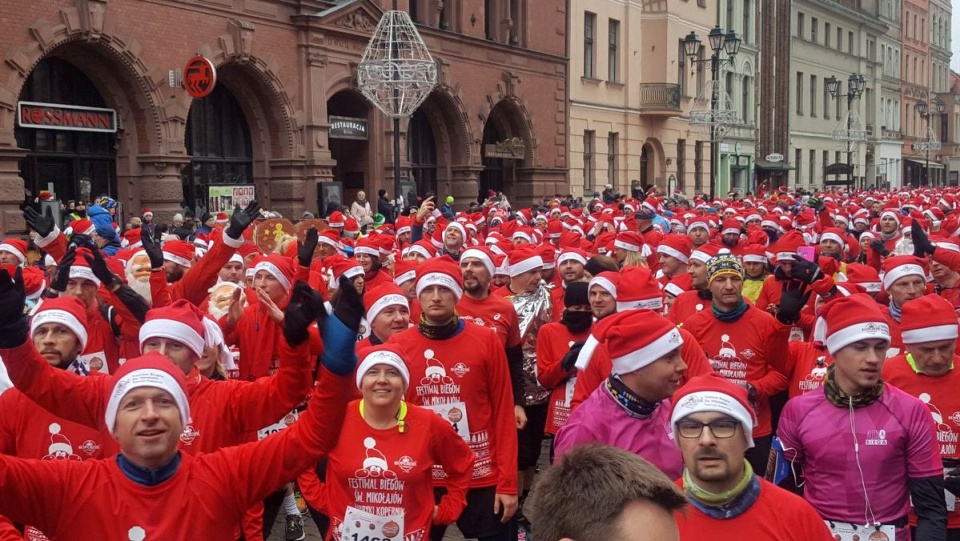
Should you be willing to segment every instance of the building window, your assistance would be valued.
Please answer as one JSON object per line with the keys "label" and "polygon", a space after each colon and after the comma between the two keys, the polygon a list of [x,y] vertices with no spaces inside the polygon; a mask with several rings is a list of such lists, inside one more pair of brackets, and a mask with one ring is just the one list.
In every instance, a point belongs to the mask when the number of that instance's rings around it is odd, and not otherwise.
{"label": "building window", "polygon": [[744,77],[742,83],[741,103],[742,115],[742,120],[745,124],[752,121],[752,112],[750,106],[750,94],[752,87],[751,77]]}
{"label": "building window", "polygon": [[818,29],[819,23],[817,18],[813,17],[811,19],[811,40],[814,44],[818,42]]}
{"label": "building window", "polygon": [[[706,69],[698,69],[696,82],[697,86],[697,92],[700,92],[704,87],[704,81]],[[705,59],[705,48],[702,44],[698,51],[698,66],[702,66]]]}
{"label": "building window", "polygon": [[683,39],[679,40],[678,67],[678,83],[681,96],[687,96],[687,84],[686,61],[686,56],[684,50]]}
{"label": "building window", "polygon": [[732,98],[734,91],[734,75],[732,72],[728,71],[725,76],[725,87],[724,89],[727,95],[727,97],[732,103]]}
{"label": "building window", "polygon": [[615,132],[609,132],[608,137],[607,174],[607,183],[612,185],[616,188],[618,184],[618,157],[619,135]]}
{"label": "building window", "polygon": [[818,85],[817,75],[810,75],[810,117],[817,117],[817,107]]}
{"label": "building window", "polygon": [[412,116],[408,126],[407,143],[407,157],[410,164],[410,168],[416,180],[418,193],[436,192],[437,186],[437,155],[435,139],[428,119],[422,108],[418,109]]}
{"label": "building window", "polygon": [[841,163],[841,151],[835,151],[835,163]]}
{"label": "building window", "polygon": [[851,54],[857,54],[854,38],[854,31],[848,31],[848,52]]}
{"label": "building window", "polygon": [[798,185],[802,182],[801,176],[802,168],[802,149],[795,149],[795,161],[794,165],[797,176],[796,181]]}
{"label": "building window", "polygon": [[822,167],[826,168],[829,164],[829,151],[825,150],[823,151],[822,152]]}
{"label": "building window", "polygon": [[751,25],[752,0],[743,0],[743,14],[741,38],[744,43],[750,43]]}
{"label": "building window", "polygon": [[829,48],[831,45],[831,41],[832,25],[829,23],[825,23],[824,32],[825,40],[824,45]]}
{"label": "building window", "polygon": [[795,84],[796,115],[803,115],[803,101],[802,97],[803,91],[803,81],[804,77],[802,72],[797,72],[797,76]]}
{"label": "building window", "polygon": [[837,50],[840,52],[844,51],[843,50],[843,42],[842,44],[843,36],[843,29],[838,27],[837,30],[836,35],[837,39],[836,40]]}
{"label": "building window", "polygon": [[816,169],[816,150],[811,149],[809,152],[809,183],[812,185],[818,183]]}
{"label": "building window", "polygon": [[734,2],[730,0],[726,0],[726,29],[734,29]]}
{"label": "building window", "polygon": [[686,143],[685,139],[678,139],[677,144],[677,183],[676,188],[682,192],[685,192],[685,150]]}
{"label": "building window", "polygon": [[583,185],[584,193],[591,193],[595,184],[595,166],[594,162],[595,146],[595,131],[585,129],[583,139]]}
{"label": "building window", "polygon": [[804,24],[805,16],[803,12],[798,12],[797,17],[797,23],[796,32],[798,37],[803,38],[804,36]]}
{"label": "building window", "polygon": [[595,76],[595,57],[594,42],[596,22],[596,15],[592,13],[586,12],[584,19],[584,42],[583,57],[584,67],[583,76],[592,80]]}
{"label": "building window", "polygon": [[830,115],[829,110],[832,97],[829,92],[827,85],[825,84],[823,88],[823,119],[829,119]]}
{"label": "building window", "polygon": [[703,193],[703,141],[697,140],[695,143],[695,178],[694,180],[695,184],[694,189],[696,193]]}
{"label": "building window", "polygon": [[613,82],[619,82],[619,34],[620,22],[614,19],[609,19],[608,24],[609,41],[608,54],[608,81]]}

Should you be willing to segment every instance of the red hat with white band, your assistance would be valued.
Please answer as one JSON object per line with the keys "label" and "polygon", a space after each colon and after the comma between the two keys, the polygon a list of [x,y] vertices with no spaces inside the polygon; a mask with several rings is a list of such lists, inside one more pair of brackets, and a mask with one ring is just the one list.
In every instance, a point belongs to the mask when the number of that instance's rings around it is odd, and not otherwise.
{"label": "red hat with white band", "polygon": [[363,238],[358,241],[354,250],[354,254],[365,254],[373,257],[380,258],[381,254],[379,249],[380,243],[374,236],[368,236]]}
{"label": "red hat with white band", "polygon": [[749,447],[754,447],[752,433],[755,419],[746,388],[734,384],[724,376],[714,373],[709,373],[691,379],[675,393],[672,399],[671,425],[673,429],[673,438],[678,444],[681,438],[677,432],[677,423],[690,415],[703,412],[720,413],[728,416],[739,422]]}
{"label": "red hat with white band", "polygon": [[741,222],[735,218],[726,218],[722,223],[721,235],[732,234],[741,234],[741,230],[742,226]]}
{"label": "red hat with white band", "polygon": [[329,267],[332,271],[331,280],[329,286],[332,288],[339,288],[339,277],[344,276],[351,280],[364,274],[363,268],[356,259],[343,257],[335,260]]}
{"label": "red hat with white band", "polygon": [[186,382],[183,373],[164,356],[156,352],[150,352],[139,357],[126,361],[120,368],[114,376],[112,390],[108,396],[105,411],[105,422],[108,429],[112,432],[115,428],[116,419],[121,401],[126,394],[135,389],[144,387],[157,388],[169,393],[178,407],[182,428],[186,428],[190,421],[190,414],[189,403],[186,393]]}
{"label": "red hat with white band", "polygon": [[582,265],[586,265],[588,258],[587,254],[581,250],[573,248],[564,248],[559,255],[557,259],[557,267],[569,260],[576,261]]}
{"label": "red hat with white band", "polygon": [[888,321],[873,298],[865,294],[855,294],[850,296],[838,298],[824,305],[821,314],[827,325],[825,344],[831,355],[835,355],[839,350],[858,341],[872,339],[882,339],[890,342],[890,333]]}
{"label": "red hat with white band", "polygon": [[165,261],[170,261],[184,267],[190,268],[195,254],[195,247],[192,243],[182,240],[171,240],[164,243],[162,247],[163,256]]}
{"label": "red hat with white band", "polygon": [[888,257],[883,263],[881,269],[883,273],[882,281],[885,289],[890,289],[894,282],[904,277],[915,275],[925,279],[926,275],[926,265],[924,260],[912,255],[897,255],[899,256]]}
{"label": "red hat with white band", "polygon": [[830,240],[836,242],[842,246],[846,244],[845,234],[838,228],[827,228],[823,233],[820,238],[820,242],[823,242],[825,240]]}
{"label": "red hat with white band", "polygon": [[496,268],[495,258],[488,248],[484,247],[475,247],[464,251],[459,259],[462,262],[468,259],[476,259],[481,262],[488,271],[491,277],[494,276]]}
{"label": "red hat with white band", "polygon": [[147,312],[145,323],[140,327],[139,337],[141,352],[146,341],[151,338],[165,338],[175,340],[183,344],[200,358],[203,354],[205,345],[205,331],[202,320],[203,315],[196,306],[184,299],[180,299],[167,306],[152,309]]}
{"label": "red hat with white band", "polygon": [[613,366],[612,373],[617,374],[626,374],[644,368],[683,345],[683,340],[675,325],[652,310],[631,310],[604,318],[594,329],[586,341],[576,361],[576,367],[582,371],[588,366],[593,353],[600,343],[605,344]]}
{"label": "red hat with white band", "polygon": [[688,263],[692,250],[692,241],[690,237],[686,235],[676,234],[669,234],[664,236],[660,244],[658,245],[656,250],[658,254],[664,254],[675,258],[683,263]]}
{"label": "red hat with white band", "polygon": [[92,257],[92,252],[86,248],[77,248],[75,261],[71,265],[69,271],[69,279],[84,279],[93,282],[98,288],[101,284],[101,280],[94,274],[92,269],[85,256],[90,254]]}
{"label": "red hat with white band", "polygon": [[659,311],[663,306],[663,300],[660,286],[648,267],[629,266],[622,269],[616,295],[617,312],[623,312],[631,310],[645,309]]}
{"label": "red hat with white band", "polygon": [[291,259],[280,254],[271,253],[255,265],[254,270],[254,277],[259,272],[263,271],[274,277],[288,293],[291,289],[294,277],[294,272]]}
{"label": "red hat with white band", "polygon": [[74,333],[78,340],[82,350],[86,346],[88,335],[86,328],[87,322],[85,305],[78,298],[65,296],[44,300],[34,314],[30,322],[30,331],[32,336],[42,325],[54,323],[62,325]]}
{"label": "red hat with white band", "polygon": [[901,334],[904,344],[912,344],[948,340],[956,340],[958,336],[958,320],[952,304],[944,298],[938,295],[926,295],[904,303],[901,316]]}
{"label": "red hat with white band", "polygon": [[730,251],[716,244],[708,243],[700,246],[691,252],[690,259],[696,260],[706,264],[711,259],[721,253],[727,253]]}
{"label": "red hat with white band", "polygon": [[846,273],[847,281],[861,287],[868,293],[879,293],[882,288],[882,283],[878,272],[872,267],[858,263],[848,263],[846,267]]}
{"label": "red hat with white band", "polygon": [[416,279],[416,272],[419,265],[416,261],[410,260],[399,260],[394,263],[394,283],[398,286],[408,281]]}
{"label": "red hat with white band", "polygon": [[537,250],[533,248],[528,248],[525,246],[521,246],[510,253],[509,258],[510,264],[508,272],[511,277],[515,277],[531,270],[543,268],[544,264],[542,258],[537,254]]}
{"label": "red hat with white band", "polygon": [[366,306],[366,318],[368,322],[372,322],[383,310],[390,306],[401,306],[409,310],[409,303],[407,298],[401,289],[395,284],[389,282],[385,282],[365,293],[363,299]]}
{"label": "red hat with white band", "polygon": [[764,246],[759,244],[748,245],[744,251],[742,259],[744,263],[767,263],[768,261],[766,254],[766,250]]}
{"label": "red hat with white band", "polygon": [[637,233],[630,231],[625,231],[618,234],[617,235],[614,242],[614,248],[619,248],[631,252],[640,252],[644,244],[642,237]]}
{"label": "red hat with white band", "polygon": [[22,265],[25,260],[25,255],[27,251],[27,245],[26,241],[19,239],[5,239],[0,245],[0,252],[5,252],[10,253],[17,257],[17,258]]}
{"label": "red hat with white band", "polygon": [[606,271],[598,274],[591,279],[588,285],[588,293],[596,285],[607,291],[610,295],[616,298],[617,296],[617,289],[621,276],[619,272],[610,271]]}
{"label": "red hat with white band", "polygon": [[443,287],[453,292],[458,300],[462,297],[463,291],[463,283],[460,268],[453,259],[446,255],[437,258],[433,258],[423,263],[418,269],[415,287],[415,291],[418,297],[427,287],[434,286],[438,286]]}

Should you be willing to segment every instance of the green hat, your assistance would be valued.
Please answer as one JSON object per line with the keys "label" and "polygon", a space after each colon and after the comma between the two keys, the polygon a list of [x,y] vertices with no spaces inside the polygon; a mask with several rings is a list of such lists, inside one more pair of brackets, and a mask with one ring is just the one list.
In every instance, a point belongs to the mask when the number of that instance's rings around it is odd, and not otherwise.
{"label": "green hat", "polygon": [[382,214],[378,213],[374,215],[374,224],[373,222],[374,227],[378,227],[382,226],[385,222],[385,218]]}
{"label": "green hat", "polygon": [[744,276],[744,270],[739,260],[734,256],[730,254],[722,254],[707,260],[708,284],[712,283],[717,278],[724,275],[733,275],[738,276],[742,280]]}
{"label": "green hat", "polygon": [[454,197],[452,196],[447,196],[446,199],[446,203],[450,204],[454,203]]}

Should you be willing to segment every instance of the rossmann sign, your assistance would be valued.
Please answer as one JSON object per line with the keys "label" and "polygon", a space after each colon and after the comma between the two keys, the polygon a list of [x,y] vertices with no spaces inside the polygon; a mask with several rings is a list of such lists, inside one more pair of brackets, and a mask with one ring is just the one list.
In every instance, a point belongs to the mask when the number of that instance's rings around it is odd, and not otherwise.
{"label": "rossmann sign", "polygon": [[17,123],[20,127],[33,128],[115,133],[117,129],[117,116],[115,110],[109,109],[20,101],[18,105]]}

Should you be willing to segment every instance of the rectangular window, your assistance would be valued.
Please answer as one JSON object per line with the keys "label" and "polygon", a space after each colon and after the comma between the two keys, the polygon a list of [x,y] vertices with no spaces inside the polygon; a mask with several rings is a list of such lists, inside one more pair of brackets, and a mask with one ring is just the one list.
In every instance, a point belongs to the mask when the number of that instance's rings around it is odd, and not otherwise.
{"label": "rectangular window", "polygon": [[817,115],[818,79],[816,75],[810,75],[810,117],[816,117]]}
{"label": "rectangular window", "polygon": [[686,58],[684,50],[683,39],[679,40],[678,67],[678,84],[680,88],[680,96],[687,96],[687,85]]}
{"label": "rectangular window", "polygon": [[[709,70],[703,69],[697,69],[696,90],[694,91],[698,92],[704,87],[705,73]],[[701,45],[698,51],[698,66],[703,67],[705,58],[705,46]]]}
{"label": "rectangular window", "polygon": [[682,192],[685,192],[685,153],[686,139],[677,139],[677,183],[676,188]]}
{"label": "rectangular window", "polygon": [[795,161],[794,165],[797,177],[796,181],[798,185],[802,183],[801,172],[803,171],[802,166],[802,149],[795,149]]}
{"label": "rectangular window", "polygon": [[594,162],[595,146],[595,131],[585,129],[583,137],[583,181],[584,193],[591,193],[595,185],[595,166]]}
{"label": "rectangular window", "polygon": [[804,22],[805,18],[804,13],[797,13],[797,21],[796,32],[798,37],[803,38],[804,36]]}
{"label": "rectangular window", "polygon": [[803,98],[802,100],[803,92],[803,81],[804,77],[802,72],[797,72],[796,76],[795,89],[796,111],[796,115],[803,115]]}
{"label": "rectangular window", "polygon": [[848,31],[848,53],[853,54],[857,54],[854,38],[854,31]]}
{"label": "rectangular window", "polygon": [[818,42],[818,32],[819,22],[817,18],[813,17],[811,20],[811,40],[814,44]]}
{"label": "rectangular window", "polygon": [[842,163],[841,160],[841,151],[835,151],[835,162],[833,163]]}
{"label": "rectangular window", "polygon": [[823,84],[823,118],[828,119],[830,118],[830,109],[832,97],[826,84]]}
{"label": "rectangular window", "polygon": [[842,28],[837,27],[836,38],[836,42],[837,50],[841,52],[843,51],[843,32]]}
{"label": "rectangular window", "polygon": [[829,165],[829,151],[825,150],[823,151],[822,152],[822,167],[825,168]]}
{"label": "rectangular window", "polygon": [[742,81],[741,107],[742,111],[742,122],[746,124],[752,121],[752,112],[750,106],[750,94],[752,87],[752,83],[750,77],[744,77]]}
{"label": "rectangular window", "polygon": [[595,78],[595,58],[594,43],[596,20],[596,15],[586,11],[584,19],[584,42],[583,57],[584,66],[583,77],[591,79]]}
{"label": "rectangular window", "polygon": [[831,47],[831,41],[832,25],[829,23],[825,23],[824,32],[825,40],[824,44],[827,48]]}
{"label": "rectangular window", "polygon": [[704,168],[703,159],[703,141],[697,140],[695,143],[695,180],[694,190],[698,193],[703,193],[703,172]]}
{"label": "rectangular window", "polygon": [[608,137],[607,178],[607,182],[615,187],[618,185],[618,153],[619,137],[617,132],[609,132]]}
{"label": "rectangular window", "polygon": [[743,43],[749,43],[752,29],[751,24],[752,0],[743,0],[743,6],[742,27],[741,38]]}
{"label": "rectangular window", "polygon": [[609,19],[608,24],[609,41],[608,46],[608,81],[613,82],[619,82],[619,32],[620,24],[618,20],[613,19]]}
{"label": "rectangular window", "polygon": [[734,29],[734,2],[731,0],[726,0],[726,29]]}
{"label": "rectangular window", "polygon": [[816,150],[811,149],[809,152],[809,182],[813,185],[818,184],[818,176],[816,170]]}

